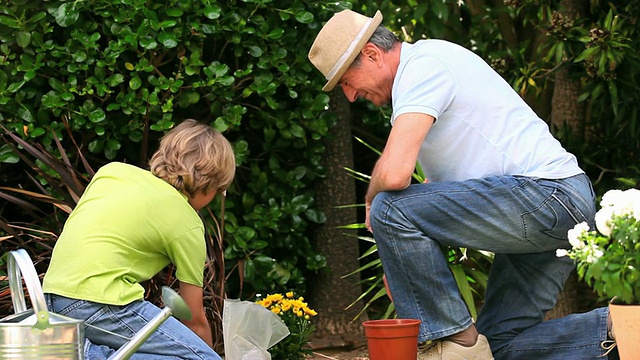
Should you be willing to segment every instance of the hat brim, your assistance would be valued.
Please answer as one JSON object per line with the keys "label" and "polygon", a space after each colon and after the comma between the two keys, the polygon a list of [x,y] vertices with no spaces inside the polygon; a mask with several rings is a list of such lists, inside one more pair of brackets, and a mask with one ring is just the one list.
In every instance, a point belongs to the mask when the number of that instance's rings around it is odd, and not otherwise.
{"label": "hat brim", "polygon": [[351,65],[359,54],[362,49],[369,40],[375,31],[381,23],[383,18],[382,13],[378,10],[373,17],[368,27],[363,34],[359,41],[355,46],[352,52],[344,63],[342,67],[338,70],[332,78],[328,79],[327,83],[323,86],[322,91],[328,92],[334,89],[336,85],[341,78]]}

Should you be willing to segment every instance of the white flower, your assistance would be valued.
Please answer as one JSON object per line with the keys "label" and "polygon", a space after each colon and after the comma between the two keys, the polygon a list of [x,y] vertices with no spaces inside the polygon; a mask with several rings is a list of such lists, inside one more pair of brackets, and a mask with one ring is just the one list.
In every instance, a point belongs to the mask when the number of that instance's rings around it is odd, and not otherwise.
{"label": "white flower", "polygon": [[624,198],[625,196],[623,190],[614,189],[608,191],[604,194],[600,203],[601,207],[614,206],[621,203],[625,202]]}
{"label": "white flower", "polygon": [[595,217],[596,227],[599,232],[603,235],[607,237],[611,235],[611,226],[610,222],[611,218],[615,211],[615,208],[611,206],[601,208],[596,214]]}
{"label": "white flower", "polygon": [[578,238],[580,237],[589,231],[589,226],[585,221],[574,226],[574,228],[569,230],[567,236],[570,243],[574,249],[578,249],[584,247],[585,243]]}
{"label": "white flower", "polygon": [[[556,250],[556,257],[567,256],[575,261],[578,265],[578,273],[581,278],[594,285],[599,296],[624,298],[624,303],[639,303],[640,299],[635,290],[640,288],[640,270],[629,266],[640,256],[640,251],[636,240],[638,231],[637,222],[640,218],[640,189],[631,189],[627,190],[611,190],[605,193],[600,204],[600,209],[595,215],[596,231],[589,230],[580,223],[566,233],[572,248]],[[624,268],[629,275],[621,276],[619,269]]]}
{"label": "white flower", "polygon": [[640,220],[640,190],[636,189],[632,189],[625,191],[625,193],[629,202],[630,203],[628,207],[630,211],[630,213],[635,219]]}
{"label": "white flower", "polygon": [[611,190],[604,195],[601,204],[603,207],[611,207],[615,209],[614,212],[617,215],[623,215],[630,214],[636,218],[637,213],[636,209],[640,206],[640,190],[636,189],[630,189],[625,191],[617,190]]}
{"label": "white flower", "polygon": [[610,190],[604,194],[601,203],[602,208],[596,213],[595,220],[598,231],[605,236],[611,236],[611,219],[614,215],[618,216],[629,215],[637,219],[640,219],[640,190],[636,189],[631,189],[623,191],[615,189],[616,190]]}
{"label": "white flower", "polygon": [[585,261],[589,263],[595,263],[598,259],[604,255],[603,251],[596,246],[598,245],[592,244],[590,246],[585,252],[587,255]]}

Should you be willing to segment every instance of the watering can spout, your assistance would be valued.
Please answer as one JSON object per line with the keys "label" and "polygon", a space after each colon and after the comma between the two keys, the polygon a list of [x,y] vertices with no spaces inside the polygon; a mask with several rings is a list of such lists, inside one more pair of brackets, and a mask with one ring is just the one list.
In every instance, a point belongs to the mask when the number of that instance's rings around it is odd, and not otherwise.
{"label": "watering can spout", "polygon": [[163,322],[167,320],[172,315],[180,319],[191,320],[191,312],[188,306],[182,297],[171,288],[164,286],[162,289],[162,295],[165,305],[165,307],[127,343],[118,349],[108,360],[122,360],[127,359],[136,352],[139,348]]}

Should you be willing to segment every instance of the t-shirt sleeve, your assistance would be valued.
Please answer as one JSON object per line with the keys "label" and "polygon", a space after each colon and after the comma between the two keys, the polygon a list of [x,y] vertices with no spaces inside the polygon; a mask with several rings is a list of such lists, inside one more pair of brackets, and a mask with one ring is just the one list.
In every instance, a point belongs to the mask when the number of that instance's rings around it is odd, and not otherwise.
{"label": "t-shirt sleeve", "polygon": [[202,287],[203,285],[203,275],[206,258],[206,246],[204,236],[204,230],[203,226],[199,226],[190,229],[178,235],[167,244],[167,252],[170,259],[176,268],[176,276],[179,281]]}
{"label": "t-shirt sleeve", "polygon": [[398,78],[393,94],[393,112],[391,121],[392,126],[398,116],[407,113],[420,113],[432,116],[437,120],[454,99],[457,87],[455,79],[445,64],[435,56],[427,54],[413,53],[404,59],[398,70]]}

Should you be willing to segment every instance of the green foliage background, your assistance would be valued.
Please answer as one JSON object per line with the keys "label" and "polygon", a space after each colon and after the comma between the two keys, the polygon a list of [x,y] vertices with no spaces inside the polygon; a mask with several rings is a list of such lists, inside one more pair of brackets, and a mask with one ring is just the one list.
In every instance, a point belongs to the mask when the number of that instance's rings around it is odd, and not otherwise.
{"label": "green foliage background", "polygon": [[[325,220],[314,204],[314,184],[326,172],[322,163],[323,141],[336,118],[326,110],[329,98],[316,87],[320,75],[307,60],[306,54],[323,18],[348,5],[340,2],[304,1],[210,1],[178,0],[155,2],[137,0],[51,1],[0,1],[0,120],[8,129],[44,146],[53,153],[60,153],[52,139],[59,137],[71,162],[79,165],[78,151],[86,155],[94,169],[109,161],[124,161],[144,166],[163,132],[185,118],[194,118],[213,125],[232,141],[237,155],[237,178],[226,200],[225,230],[227,277],[227,290],[230,296],[246,298],[256,292],[284,289],[305,293],[305,277],[325,266],[325,258],[311,247],[307,236],[309,228]],[[0,148],[0,160],[4,163],[0,183],[18,187],[33,188],[16,156],[5,145]],[[58,214],[53,222],[50,216],[46,223],[30,224],[58,233],[64,221],[64,214]],[[0,215],[8,221],[15,220],[15,209],[6,206]],[[78,150],[71,141],[71,134],[76,141]],[[11,242],[3,242],[6,251]]]}

